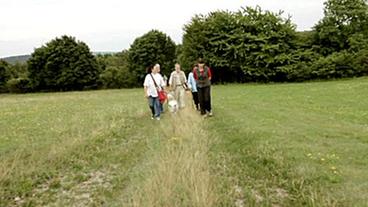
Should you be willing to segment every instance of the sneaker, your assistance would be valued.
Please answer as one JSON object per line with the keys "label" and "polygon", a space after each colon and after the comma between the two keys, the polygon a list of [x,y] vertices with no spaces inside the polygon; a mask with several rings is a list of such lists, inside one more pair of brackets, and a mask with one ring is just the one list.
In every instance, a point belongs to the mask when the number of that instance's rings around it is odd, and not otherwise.
{"label": "sneaker", "polygon": [[155,119],[154,118],[154,116],[151,116],[151,120]]}
{"label": "sneaker", "polygon": [[160,117],[156,117],[156,120],[159,121],[160,119]]}
{"label": "sneaker", "polygon": [[209,113],[208,111],[208,116],[210,117],[214,116],[213,115],[211,110]]}

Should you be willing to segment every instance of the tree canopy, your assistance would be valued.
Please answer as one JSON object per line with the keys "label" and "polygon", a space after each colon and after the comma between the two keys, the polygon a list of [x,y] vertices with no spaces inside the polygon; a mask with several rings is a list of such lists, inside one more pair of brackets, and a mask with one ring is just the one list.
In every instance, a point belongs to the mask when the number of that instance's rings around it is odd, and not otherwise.
{"label": "tree canopy", "polygon": [[189,22],[183,26],[183,39],[182,44],[176,45],[168,35],[158,30],[152,30],[134,40],[130,48],[114,54],[107,54],[94,56],[86,44],[69,36],[63,36],[52,40],[39,48],[35,49],[27,64],[9,64],[0,60],[0,91],[22,92],[35,91],[54,91],[81,90],[91,88],[116,88],[137,87],[141,86],[148,67],[159,62],[161,66],[161,72],[167,75],[173,70],[175,62],[181,63],[184,72],[189,72],[199,58],[203,58],[213,71],[213,83],[232,82],[287,82],[363,76],[368,74],[368,7],[367,0],[327,0],[324,4],[324,17],[315,25],[311,31],[296,31],[296,26],[291,22],[291,17],[285,18],[282,11],[274,12],[263,10],[258,6],[241,8],[237,11],[218,11],[193,16]]}
{"label": "tree canopy", "polygon": [[29,77],[32,83],[32,86],[37,90],[67,91],[70,90],[79,90],[96,87],[96,83],[99,75],[99,68],[96,59],[86,44],[80,41],[76,41],[75,37],[63,36],[61,38],[57,38],[49,42],[45,45],[35,50],[28,62]]}
{"label": "tree canopy", "polygon": [[325,6],[324,11],[324,17],[314,26],[315,32],[314,40],[315,48],[324,55],[328,55],[334,52],[351,49],[358,50],[363,48],[361,47],[367,47],[368,39],[368,6],[366,0],[329,0],[324,3]]}
{"label": "tree canopy", "polygon": [[129,67],[132,73],[135,77],[139,85],[143,84],[143,80],[146,73],[146,68],[151,65],[157,63],[161,64],[161,73],[167,74],[173,69],[176,57],[176,46],[170,37],[163,33],[157,30],[152,30],[142,36],[135,39],[129,50],[128,55],[128,59]]}
{"label": "tree canopy", "polygon": [[184,30],[183,44],[181,61],[186,62],[185,65],[189,66],[193,64],[198,57],[204,58],[209,65],[213,67],[215,73],[225,79],[225,81],[242,81],[237,78],[244,77],[252,81],[262,80],[264,81],[276,79],[283,74],[277,68],[289,63],[288,60],[290,51],[296,47],[294,40],[296,35],[295,26],[291,23],[290,19],[285,19],[281,17],[281,13],[274,13],[267,11],[262,11],[260,7],[253,8],[249,7],[241,9],[237,12],[219,11],[211,13],[206,16],[202,15],[198,15],[193,18],[189,24],[185,25]]}

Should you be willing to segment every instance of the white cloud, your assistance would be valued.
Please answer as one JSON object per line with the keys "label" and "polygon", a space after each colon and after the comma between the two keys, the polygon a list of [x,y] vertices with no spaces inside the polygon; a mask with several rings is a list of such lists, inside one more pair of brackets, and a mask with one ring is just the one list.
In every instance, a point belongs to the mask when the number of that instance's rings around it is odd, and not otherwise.
{"label": "white cloud", "polygon": [[220,0],[188,0],[184,1],[166,0],[136,0],[130,1],[114,0],[0,0],[0,57],[11,55],[32,53],[34,47],[38,47],[44,42],[64,34],[75,36],[80,40],[84,41],[95,51],[119,51],[128,47],[136,37],[152,29],[158,29],[168,34],[177,42],[181,41],[183,25],[187,23],[193,15],[201,13],[203,14],[220,9],[235,11],[242,6],[252,6],[259,5],[264,9],[274,11],[285,10],[285,17],[289,14],[293,16],[293,22],[297,24],[299,30],[310,29],[322,16],[323,0],[276,0],[272,1],[268,0],[232,0],[228,1]]}

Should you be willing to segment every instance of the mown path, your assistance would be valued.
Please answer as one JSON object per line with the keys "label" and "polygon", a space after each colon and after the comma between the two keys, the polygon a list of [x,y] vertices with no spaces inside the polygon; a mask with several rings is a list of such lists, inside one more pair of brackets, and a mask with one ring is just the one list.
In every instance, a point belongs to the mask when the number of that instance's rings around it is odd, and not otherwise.
{"label": "mown path", "polygon": [[168,112],[165,113],[161,121],[156,121],[153,139],[158,139],[160,144],[154,151],[151,158],[145,161],[145,167],[141,173],[143,178],[138,186],[130,187],[129,191],[131,195],[128,203],[133,206],[212,206],[216,198],[214,188],[214,184],[211,178],[210,172],[208,152],[209,148],[209,138],[204,126],[203,118],[190,105],[189,95],[187,102],[188,106],[175,114]]}

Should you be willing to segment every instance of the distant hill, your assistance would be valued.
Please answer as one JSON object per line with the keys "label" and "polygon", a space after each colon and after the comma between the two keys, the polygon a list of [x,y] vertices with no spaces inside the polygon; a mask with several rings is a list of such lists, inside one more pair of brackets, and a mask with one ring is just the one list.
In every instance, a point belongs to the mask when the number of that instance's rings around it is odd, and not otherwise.
{"label": "distant hill", "polygon": [[98,52],[92,52],[94,56],[95,55],[108,55],[118,53],[118,52],[105,51],[102,51]]}
{"label": "distant hill", "polygon": [[13,56],[2,58],[1,59],[11,64],[14,64],[18,62],[20,63],[24,63],[28,61],[27,60],[32,56],[30,55],[21,55],[19,56]]}
{"label": "distant hill", "polygon": [[[9,63],[10,64],[14,64],[18,62],[19,63],[26,63],[27,61],[31,56],[32,55],[21,55],[17,56],[13,56],[2,58],[0,58],[1,59]],[[95,55],[99,55],[114,54],[118,52],[111,52],[105,51],[107,52],[92,52],[94,56]]]}

